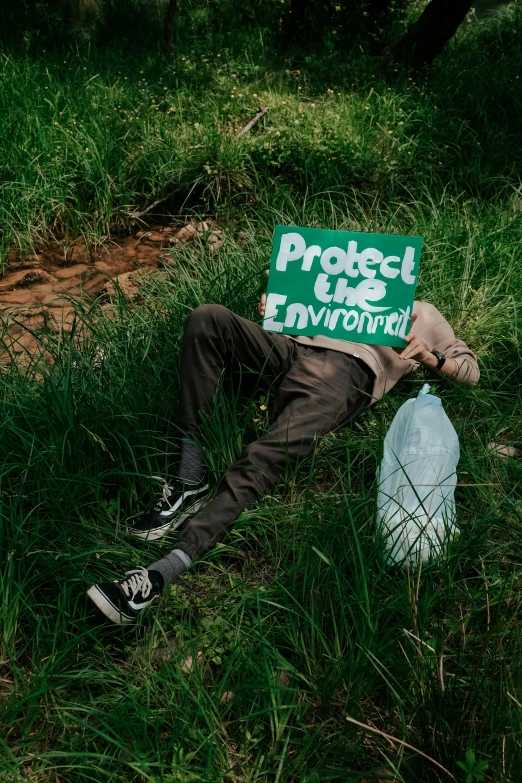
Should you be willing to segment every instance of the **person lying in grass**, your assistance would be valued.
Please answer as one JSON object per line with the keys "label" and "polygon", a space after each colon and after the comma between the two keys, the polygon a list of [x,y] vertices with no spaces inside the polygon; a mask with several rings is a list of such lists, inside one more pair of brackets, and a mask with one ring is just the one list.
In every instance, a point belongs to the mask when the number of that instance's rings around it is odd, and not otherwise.
{"label": "person lying in grass", "polygon": [[[128,571],[123,579],[92,585],[87,594],[105,615],[115,623],[130,623],[168,585],[173,583],[196,561],[200,559],[220,541],[240,514],[272,491],[287,466],[312,452],[320,438],[337,429],[345,426],[367,406],[383,397],[400,378],[422,365],[432,368],[462,384],[475,385],[480,377],[476,356],[464,342],[456,338],[450,325],[434,306],[426,302],[415,302],[406,349],[367,345],[325,337],[294,337],[266,331],[258,324],[240,317],[222,306],[213,304],[198,307],[187,317],[181,351],[179,426],[184,435],[176,482],[167,484],[155,509],[144,515],[131,531],[135,536],[147,540],[159,539],[186,516],[193,515],[181,534],[175,549],[147,567]],[[208,487],[199,441],[202,416],[209,412],[223,371],[232,371],[237,368],[271,384],[276,391],[269,430],[246,448],[236,463],[226,473],[215,497],[207,503]],[[264,315],[267,297],[263,293],[258,307],[259,315]]]}

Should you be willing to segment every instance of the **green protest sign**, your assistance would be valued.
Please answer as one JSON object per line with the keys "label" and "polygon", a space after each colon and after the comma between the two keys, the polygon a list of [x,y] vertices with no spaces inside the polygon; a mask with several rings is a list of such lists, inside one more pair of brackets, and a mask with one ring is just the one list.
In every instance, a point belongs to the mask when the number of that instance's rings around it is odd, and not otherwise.
{"label": "green protest sign", "polygon": [[368,344],[403,347],[411,318],[423,238],[418,236],[403,236],[329,230],[278,225],[275,229],[269,276],[266,307],[263,326],[266,330],[295,335],[324,335],[332,338]]}

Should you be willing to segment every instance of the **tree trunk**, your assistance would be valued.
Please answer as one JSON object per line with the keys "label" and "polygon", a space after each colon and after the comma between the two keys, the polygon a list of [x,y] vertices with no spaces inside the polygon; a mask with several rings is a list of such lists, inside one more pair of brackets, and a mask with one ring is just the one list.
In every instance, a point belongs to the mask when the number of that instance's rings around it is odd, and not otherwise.
{"label": "tree trunk", "polygon": [[397,64],[402,64],[415,68],[420,68],[431,63],[455,33],[475,0],[431,0],[417,21],[413,24],[402,38],[383,59],[383,64],[387,67],[392,67]]}
{"label": "tree trunk", "polygon": [[[101,0],[70,0],[68,7],[70,18],[72,35],[82,40],[89,41],[93,36],[97,26],[102,16],[102,4]],[[61,8],[66,9],[68,4],[63,3]]]}
{"label": "tree trunk", "polygon": [[177,8],[177,0],[170,0],[165,14],[163,32],[163,48],[166,53],[170,53],[173,47],[172,40],[172,27]]}
{"label": "tree trunk", "polygon": [[283,49],[292,44],[298,43],[304,31],[306,15],[308,3],[304,0],[291,0],[289,8],[283,19],[282,29],[281,46]]}

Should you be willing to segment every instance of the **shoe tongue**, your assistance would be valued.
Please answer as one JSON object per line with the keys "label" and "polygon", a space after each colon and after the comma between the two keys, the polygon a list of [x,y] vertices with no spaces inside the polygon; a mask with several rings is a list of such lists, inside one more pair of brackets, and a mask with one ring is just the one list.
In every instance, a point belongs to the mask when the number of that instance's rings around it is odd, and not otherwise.
{"label": "shoe tongue", "polygon": [[164,578],[162,574],[158,571],[154,569],[148,569],[149,579],[154,589],[158,588],[156,589],[162,590],[164,586]]}

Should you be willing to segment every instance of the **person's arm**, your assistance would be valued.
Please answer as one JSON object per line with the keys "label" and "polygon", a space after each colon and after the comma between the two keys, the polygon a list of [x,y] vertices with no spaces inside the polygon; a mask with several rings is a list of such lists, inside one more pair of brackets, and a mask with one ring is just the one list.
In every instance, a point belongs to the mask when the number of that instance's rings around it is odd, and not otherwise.
{"label": "person's arm", "polygon": [[[462,341],[456,339],[448,323],[448,333],[440,350],[445,356],[445,362],[439,370],[440,373],[451,378],[459,383],[473,386],[478,382],[479,376],[478,364],[474,355]],[[434,369],[438,366],[438,360],[427,343],[416,335],[412,328],[405,339],[408,344],[404,349],[395,349],[401,359],[414,361]],[[411,320],[411,327],[413,327],[418,316],[414,314]]]}

